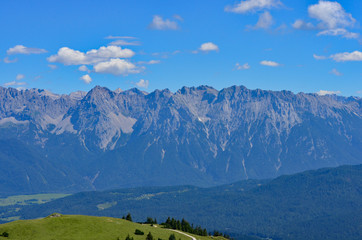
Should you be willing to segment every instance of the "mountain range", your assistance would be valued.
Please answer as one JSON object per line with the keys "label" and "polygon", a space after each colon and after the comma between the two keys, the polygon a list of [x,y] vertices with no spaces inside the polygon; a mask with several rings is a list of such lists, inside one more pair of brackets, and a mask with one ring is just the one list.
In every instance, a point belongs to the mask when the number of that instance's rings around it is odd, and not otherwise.
{"label": "mountain range", "polygon": [[135,186],[166,186],[188,184],[200,186],[209,186],[229,183],[245,179],[264,179],[324,167],[334,167],[345,164],[362,164],[362,98],[300,93],[296,94],[289,91],[250,90],[243,86],[233,86],[219,91],[209,86],[184,87],[174,93],[167,89],[147,93],[136,89],[112,91],[104,87],[97,86],[88,92],[76,92],[65,96],[38,89],[19,90],[0,87],[0,175],[0,195],[51,192],[73,192]]}

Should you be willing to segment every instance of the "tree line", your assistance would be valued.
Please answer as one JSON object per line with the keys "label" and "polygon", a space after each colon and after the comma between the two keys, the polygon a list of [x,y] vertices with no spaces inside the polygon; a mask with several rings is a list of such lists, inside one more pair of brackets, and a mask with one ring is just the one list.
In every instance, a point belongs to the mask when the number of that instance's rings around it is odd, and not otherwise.
{"label": "tree line", "polygon": [[[201,236],[215,236],[213,237],[221,236],[225,238],[230,239],[230,235],[215,230],[213,233],[208,233],[207,229],[200,226],[193,227],[195,226],[184,219],[180,220],[182,221],[172,218],[168,217],[166,221],[160,224],[165,227],[171,229],[178,230]],[[147,217],[146,221],[143,223],[150,224],[157,224],[157,220],[156,218],[154,219],[150,217]],[[132,221],[132,218],[130,213],[129,212],[125,218],[124,216],[121,218],[129,221]],[[171,235],[169,240],[173,240]],[[133,240],[131,239],[125,239],[128,240]],[[146,239],[149,240],[151,239]]]}
{"label": "tree line", "polygon": [[[155,240],[155,239],[151,233],[150,231],[147,235],[145,240]],[[138,235],[143,235],[145,234],[141,231],[137,229],[136,228],[135,234]],[[176,238],[174,234],[172,234],[170,235],[168,240],[176,240]],[[126,238],[124,239],[127,240],[133,240],[135,239],[128,234]],[[159,238],[156,240],[162,240],[164,239]],[[117,239],[118,240],[120,240],[119,236]]]}
{"label": "tree line", "polygon": [[162,225],[166,228],[178,230],[182,230],[181,231],[190,233],[202,236],[208,236],[208,232],[207,232],[206,228],[201,228],[201,226],[197,226],[195,227],[184,219],[180,220],[177,220],[173,218],[168,217],[166,221],[165,222],[160,225]]}

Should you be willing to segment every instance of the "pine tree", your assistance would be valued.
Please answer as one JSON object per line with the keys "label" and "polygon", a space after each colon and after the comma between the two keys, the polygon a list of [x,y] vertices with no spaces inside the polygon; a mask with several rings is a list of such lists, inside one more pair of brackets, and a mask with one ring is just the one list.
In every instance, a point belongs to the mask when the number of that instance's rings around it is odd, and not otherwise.
{"label": "pine tree", "polygon": [[171,234],[169,238],[169,240],[176,240],[176,238],[174,234]]}
{"label": "pine tree", "polygon": [[153,224],[154,222],[154,221],[151,217],[147,217],[146,223],[149,224]]}
{"label": "pine tree", "polygon": [[126,221],[127,220],[132,222],[132,218],[130,213],[128,213],[126,217]]}
{"label": "pine tree", "polygon": [[133,237],[129,237],[131,236],[128,234],[125,240],[133,240]]}
{"label": "pine tree", "polygon": [[150,231],[148,235],[147,234],[146,240],[153,240],[153,237]]}

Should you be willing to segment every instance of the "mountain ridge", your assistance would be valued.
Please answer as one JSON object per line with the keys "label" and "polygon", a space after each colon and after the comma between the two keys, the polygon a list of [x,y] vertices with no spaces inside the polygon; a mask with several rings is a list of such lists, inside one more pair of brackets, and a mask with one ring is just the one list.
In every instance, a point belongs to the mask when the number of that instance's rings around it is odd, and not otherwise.
{"label": "mountain ridge", "polygon": [[[4,142],[11,141],[13,147],[0,154],[0,163],[9,165],[8,169],[1,170],[4,177],[0,178],[2,194],[10,194],[24,191],[28,193],[69,190],[74,191],[89,189],[105,189],[119,186],[168,185],[193,184],[203,186],[214,185],[252,178],[270,178],[285,174],[323,167],[362,163],[362,99],[351,97],[347,98],[334,95],[320,96],[316,94],[294,93],[287,91],[250,90],[243,86],[233,86],[219,91],[209,86],[184,87],[173,93],[167,89],[146,93],[136,88],[124,91],[112,91],[104,87],[96,86],[86,94],[55,95],[43,90],[18,90],[10,88],[0,88],[0,140]],[[142,174],[143,178],[139,179],[137,174]],[[7,179],[17,175],[17,179]],[[10,183],[17,187],[10,188]]]}

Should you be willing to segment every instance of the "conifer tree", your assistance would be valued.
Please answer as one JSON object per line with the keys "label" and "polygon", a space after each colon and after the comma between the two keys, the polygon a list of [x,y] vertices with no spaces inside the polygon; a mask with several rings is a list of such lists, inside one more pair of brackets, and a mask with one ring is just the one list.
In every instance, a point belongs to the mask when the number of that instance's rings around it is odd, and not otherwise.
{"label": "conifer tree", "polygon": [[150,231],[149,233],[146,237],[146,240],[153,240],[153,237]]}
{"label": "conifer tree", "polygon": [[127,220],[132,222],[132,218],[130,213],[128,213],[126,217],[126,221]]}
{"label": "conifer tree", "polygon": [[128,234],[125,240],[133,240],[133,237],[129,237],[131,236]]}
{"label": "conifer tree", "polygon": [[169,238],[169,240],[176,240],[176,238],[174,234],[171,234]]}

